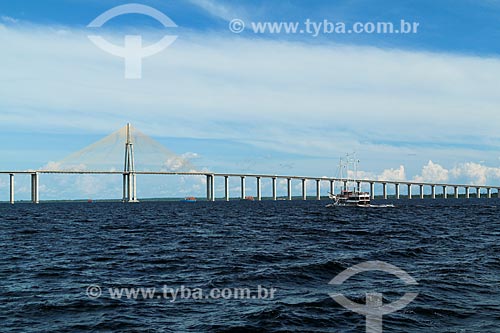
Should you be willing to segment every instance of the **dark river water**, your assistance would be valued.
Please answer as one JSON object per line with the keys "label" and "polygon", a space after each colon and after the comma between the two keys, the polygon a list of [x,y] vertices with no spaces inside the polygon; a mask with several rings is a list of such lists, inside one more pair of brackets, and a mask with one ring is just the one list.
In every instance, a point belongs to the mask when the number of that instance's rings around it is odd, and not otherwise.
{"label": "dark river water", "polygon": [[[328,294],[341,294],[358,303],[365,304],[367,293],[382,293],[384,303],[396,302],[408,291],[419,295],[403,309],[383,315],[383,332],[500,332],[500,201],[496,199],[398,200],[396,208],[342,209],[325,208],[326,201],[200,202],[146,202],[135,204],[109,203],[60,203],[0,205],[0,332],[365,332],[366,317],[341,306]],[[389,272],[376,271],[360,272],[338,285],[328,283],[349,267],[371,261],[379,261],[396,266],[414,279],[419,284],[410,285]],[[234,297],[236,290],[245,290],[244,297]]]}

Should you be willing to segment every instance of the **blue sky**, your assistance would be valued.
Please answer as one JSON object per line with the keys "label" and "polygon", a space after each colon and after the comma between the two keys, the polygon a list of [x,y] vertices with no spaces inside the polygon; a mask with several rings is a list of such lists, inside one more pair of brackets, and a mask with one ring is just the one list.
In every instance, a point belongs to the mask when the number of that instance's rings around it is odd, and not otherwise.
{"label": "blue sky", "polygon": [[[326,19],[346,22],[369,21],[397,21],[402,18],[420,22],[422,32],[411,37],[366,35],[356,36],[323,36],[317,39],[324,42],[360,43],[382,47],[392,47],[465,53],[479,55],[494,55],[500,53],[500,44],[493,42],[500,37],[500,28],[497,23],[500,19],[500,2],[496,0],[464,0],[460,1],[444,0],[437,1],[427,0],[419,0],[407,1],[389,0],[378,2],[367,0],[358,0],[330,1],[326,0],[306,1],[281,1],[277,0],[237,1],[210,0],[190,1],[174,1],[151,0],[135,2],[151,6],[167,14],[183,29],[201,32],[215,32],[228,35],[227,17],[240,18],[251,21],[302,21],[306,18],[319,21]],[[96,14],[118,5],[134,2],[118,0],[51,0],[41,1],[31,0],[5,1],[0,2],[0,11],[3,15],[35,24],[84,28]],[[108,24],[112,27],[135,26],[159,27],[158,23],[151,19],[134,15],[128,15],[114,20]]]}
{"label": "blue sky", "polygon": [[[134,2],[151,6],[168,15],[179,27],[166,29],[167,33],[179,36],[165,51],[144,60],[142,80],[124,80],[122,59],[106,54],[89,41],[87,24],[103,12],[128,1],[90,0],[5,1],[0,0],[0,41],[5,48],[0,55],[0,137],[1,169],[34,169],[56,161],[114,131],[129,122],[179,154],[196,153],[199,157],[193,161],[198,167],[217,171],[287,173],[321,176],[334,175],[337,158],[347,152],[357,151],[364,175],[377,178],[444,180],[451,182],[479,182],[494,184],[500,182],[500,137],[497,132],[500,76],[500,0],[464,1],[228,1],[216,0],[166,1],[155,0]],[[320,22],[326,19],[334,22],[419,21],[419,33],[410,35],[364,34],[355,35],[253,34],[249,28],[251,22],[268,21],[303,22],[307,19]],[[148,42],[155,42],[165,31],[155,20],[141,15],[124,15],[107,23],[101,33],[117,44],[123,41],[123,34],[141,33]],[[227,25],[235,17],[247,23],[247,29],[241,34],[230,33]],[[170,195],[188,193],[189,189],[164,193]],[[0,201],[7,197],[0,191]],[[0,178],[0,187],[7,181]]]}

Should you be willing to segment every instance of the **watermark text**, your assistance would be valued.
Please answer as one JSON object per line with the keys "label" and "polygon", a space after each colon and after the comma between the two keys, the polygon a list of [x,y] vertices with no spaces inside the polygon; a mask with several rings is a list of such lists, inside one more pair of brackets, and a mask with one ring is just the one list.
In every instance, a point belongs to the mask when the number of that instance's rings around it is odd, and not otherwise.
{"label": "watermark text", "polygon": [[264,287],[259,285],[254,288],[241,288],[237,287],[202,289],[204,288],[192,288],[182,285],[179,287],[171,287],[164,284],[161,288],[153,287],[138,287],[134,288],[124,287],[116,287],[102,288],[98,285],[89,285],[86,290],[86,294],[89,298],[94,299],[104,296],[117,300],[151,300],[155,299],[168,301],[172,303],[181,300],[189,299],[196,300],[214,300],[221,299],[225,300],[244,299],[269,300],[274,299],[277,289],[272,287]]}
{"label": "watermark text", "polygon": [[409,21],[402,19],[397,22],[382,21],[374,22],[369,21],[363,22],[348,23],[326,19],[319,21],[315,21],[308,18],[304,22],[294,21],[258,21],[245,23],[243,20],[235,18],[229,22],[229,30],[234,33],[242,33],[246,29],[255,34],[302,34],[314,37],[322,35],[345,34],[418,34],[419,22]]}

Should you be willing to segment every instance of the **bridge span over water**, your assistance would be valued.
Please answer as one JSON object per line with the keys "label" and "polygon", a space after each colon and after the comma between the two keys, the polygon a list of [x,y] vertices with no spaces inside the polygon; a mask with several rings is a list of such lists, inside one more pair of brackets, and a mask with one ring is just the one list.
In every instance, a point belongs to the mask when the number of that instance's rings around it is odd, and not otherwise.
{"label": "bridge span over water", "polygon": [[[271,200],[278,200],[277,191],[277,180],[286,180],[286,197],[280,199],[290,200],[294,198],[292,191],[292,182],[301,182],[300,199],[307,200],[307,182],[315,182],[314,200],[322,200],[321,190],[322,184],[327,187],[329,193],[334,193],[335,184],[339,184],[344,187],[349,183],[353,183],[359,191],[363,185],[369,185],[370,198],[375,199],[376,187],[381,187],[381,198],[388,199],[388,187],[390,186],[394,194],[390,198],[399,199],[403,197],[410,199],[417,197],[421,199],[428,198],[434,199],[439,195],[444,198],[458,198],[462,196],[467,199],[472,197],[481,198],[490,198],[495,197],[500,198],[500,185],[496,186],[463,184],[438,183],[403,181],[364,179],[353,179],[291,175],[242,173],[221,173],[205,171],[139,171],[135,169],[134,145],[132,138],[130,124],[123,128],[125,139],[125,158],[123,171],[73,170],[46,169],[22,171],[0,171],[0,175],[5,174],[10,175],[9,190],[9,201],[12,205],[15,201],[15,175],[28,175],[31,179],[31,202],[40,203],[39,183],[41,174],[92,175],[122,175],[123,185],[122,202],[138,202],[137,193],[137,176],[144,175],[177,176],[206,176],[206,201],[216,201],[215,184],[217,179],[221,179],[224,183],[224,192],[220,199],[230,201],[229,179],[238,179],[240,187],[239,199],[247,199],[246,183],[248,179],[253,179],[256,183],[255,200],[262,200],[262,181],[270,181],[272,188]],[[430,188],[430,195],[424,195],[424,188]],[[400,187],[407,187],[403,195]]]}
{"label": "bridge span over water", "polygon": [[[394,195],[390,197],[396,199],[404,198],[411,199],[417,196],[421,199],[428,198],[436,198],[440,193],[443,198],[459,198],[461,188],[464,197],[469,198],[473,197],[484,198],[500,197],[500,187],[479,185],[431,183],[373,180],[367,179],[357,180],[322,177],[315,177],[291,175],[223,173],[199,172],[137,171],[133,172],[111,171],[76,171],[54,170],[39,170],[35,171],[0,171],[0,174],[10,174],[10,203],[14,203],[15,183],[15,175],[31,175],[31,201],[39,204],[39,174],[48,174],[89,175],[123,175],[123,194],[122,201],[127,202],[137,202],[137,184],[136,180],[138,175],[185,176],[206,176],[206,201],[216,201],[215,184],[217,177],[224,182],[224,191],[222,199],[228,201],[230,200],[229,182],[231,177],[239,180],[240,186],[239,198],[243,199],[247,198],[246,181],[253,178],[256,183],[255,200],[262,200],[262,180],[269,180],[272,185],[272,200],[278,200],[277,191],[277,180],[282,179],[286,180],[287,188],[287,195],[285,199],[289,200],[293,199],[292,182],[301,182],[301,188],[300,197],[303,201],[308,199],[306,183],[310,181],[315,182],[316,186],[314,197],[317,201],[322,199],[321,190],[323,184],[327,185],[330,193],[334,192],[335,184],[346,184],[352,182],[356,183],[359,189],[364,183],[369,185],[371,198],[375,199],[375,186],[381,186],[381,198],[388,199],[388,187],[392,186],[394,190]],[[424,196],[424,187],[430,188],[431,192],[430,196]],[[407,190],[403,196],[400,190],[401,186],[406,186]],[[449,189],[454,189],[450,194]],[[440,189],[439,193],[436,188]]]}

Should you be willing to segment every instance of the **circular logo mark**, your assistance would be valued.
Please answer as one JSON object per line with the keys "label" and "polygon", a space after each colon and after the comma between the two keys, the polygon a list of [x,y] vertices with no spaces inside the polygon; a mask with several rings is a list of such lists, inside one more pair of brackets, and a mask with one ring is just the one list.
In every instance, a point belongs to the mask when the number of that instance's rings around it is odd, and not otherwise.
{"label": "circular logo mark", "polygon": [[[142,58],[148,57],[160,52],[173,43],[178,38],[175,36],[165,35],[161,40],[154,44],[146,47],[142,47],[142,35],[125,35],[124,48],[110,43],[102,37],[97,35],[88,35],[88,38],[98,47],[110,54],[121,57],[125,59],[125,79],[138,79],[142,77]],[[160,22],[166,28],[177,26],[170,18],[161,12],[149,6],[138,4],[127,4],[115,7],[103,13],[93,20],[87,27],[92,28],[97,28],[101,27],[107,22],[113,18],[126,14],[142,14],[153,18]]]}
{"label": "circular logo mark", "polygon": [[229,22],[229,30],[234,33],[240,33],[244,31],[245,27],[245,22],[240,19],[234,19]]}
{"label": "circular logo mark", "polygon": [[[366,304],[361,304],[353,302],[341,294],[331,293],[330,296],[338,303],[349,310],[366,316],[366,333],[382,333],[382,316],[388,314],[401,310],[414,300],[418,295],[418,293],[405,293],[402,298],[394,302],[387,304],[383,304],[383,295],[379,293],[366,293]],[[392,274],[401,279],[407,285],[418,285],[415,279],[411,277],[408,273],[393,265],[382,261],[368,261],[348,268],[339,274],[328,283],[332,285],[340,285],[354,275],[364,272],[377,270]]]}
{"label": "circular logo mark", "polygon": [[95,299],[99,298],[102,294],[102,291],[99,285],[89,285],[87,288],[86,293],[89,298]]}

